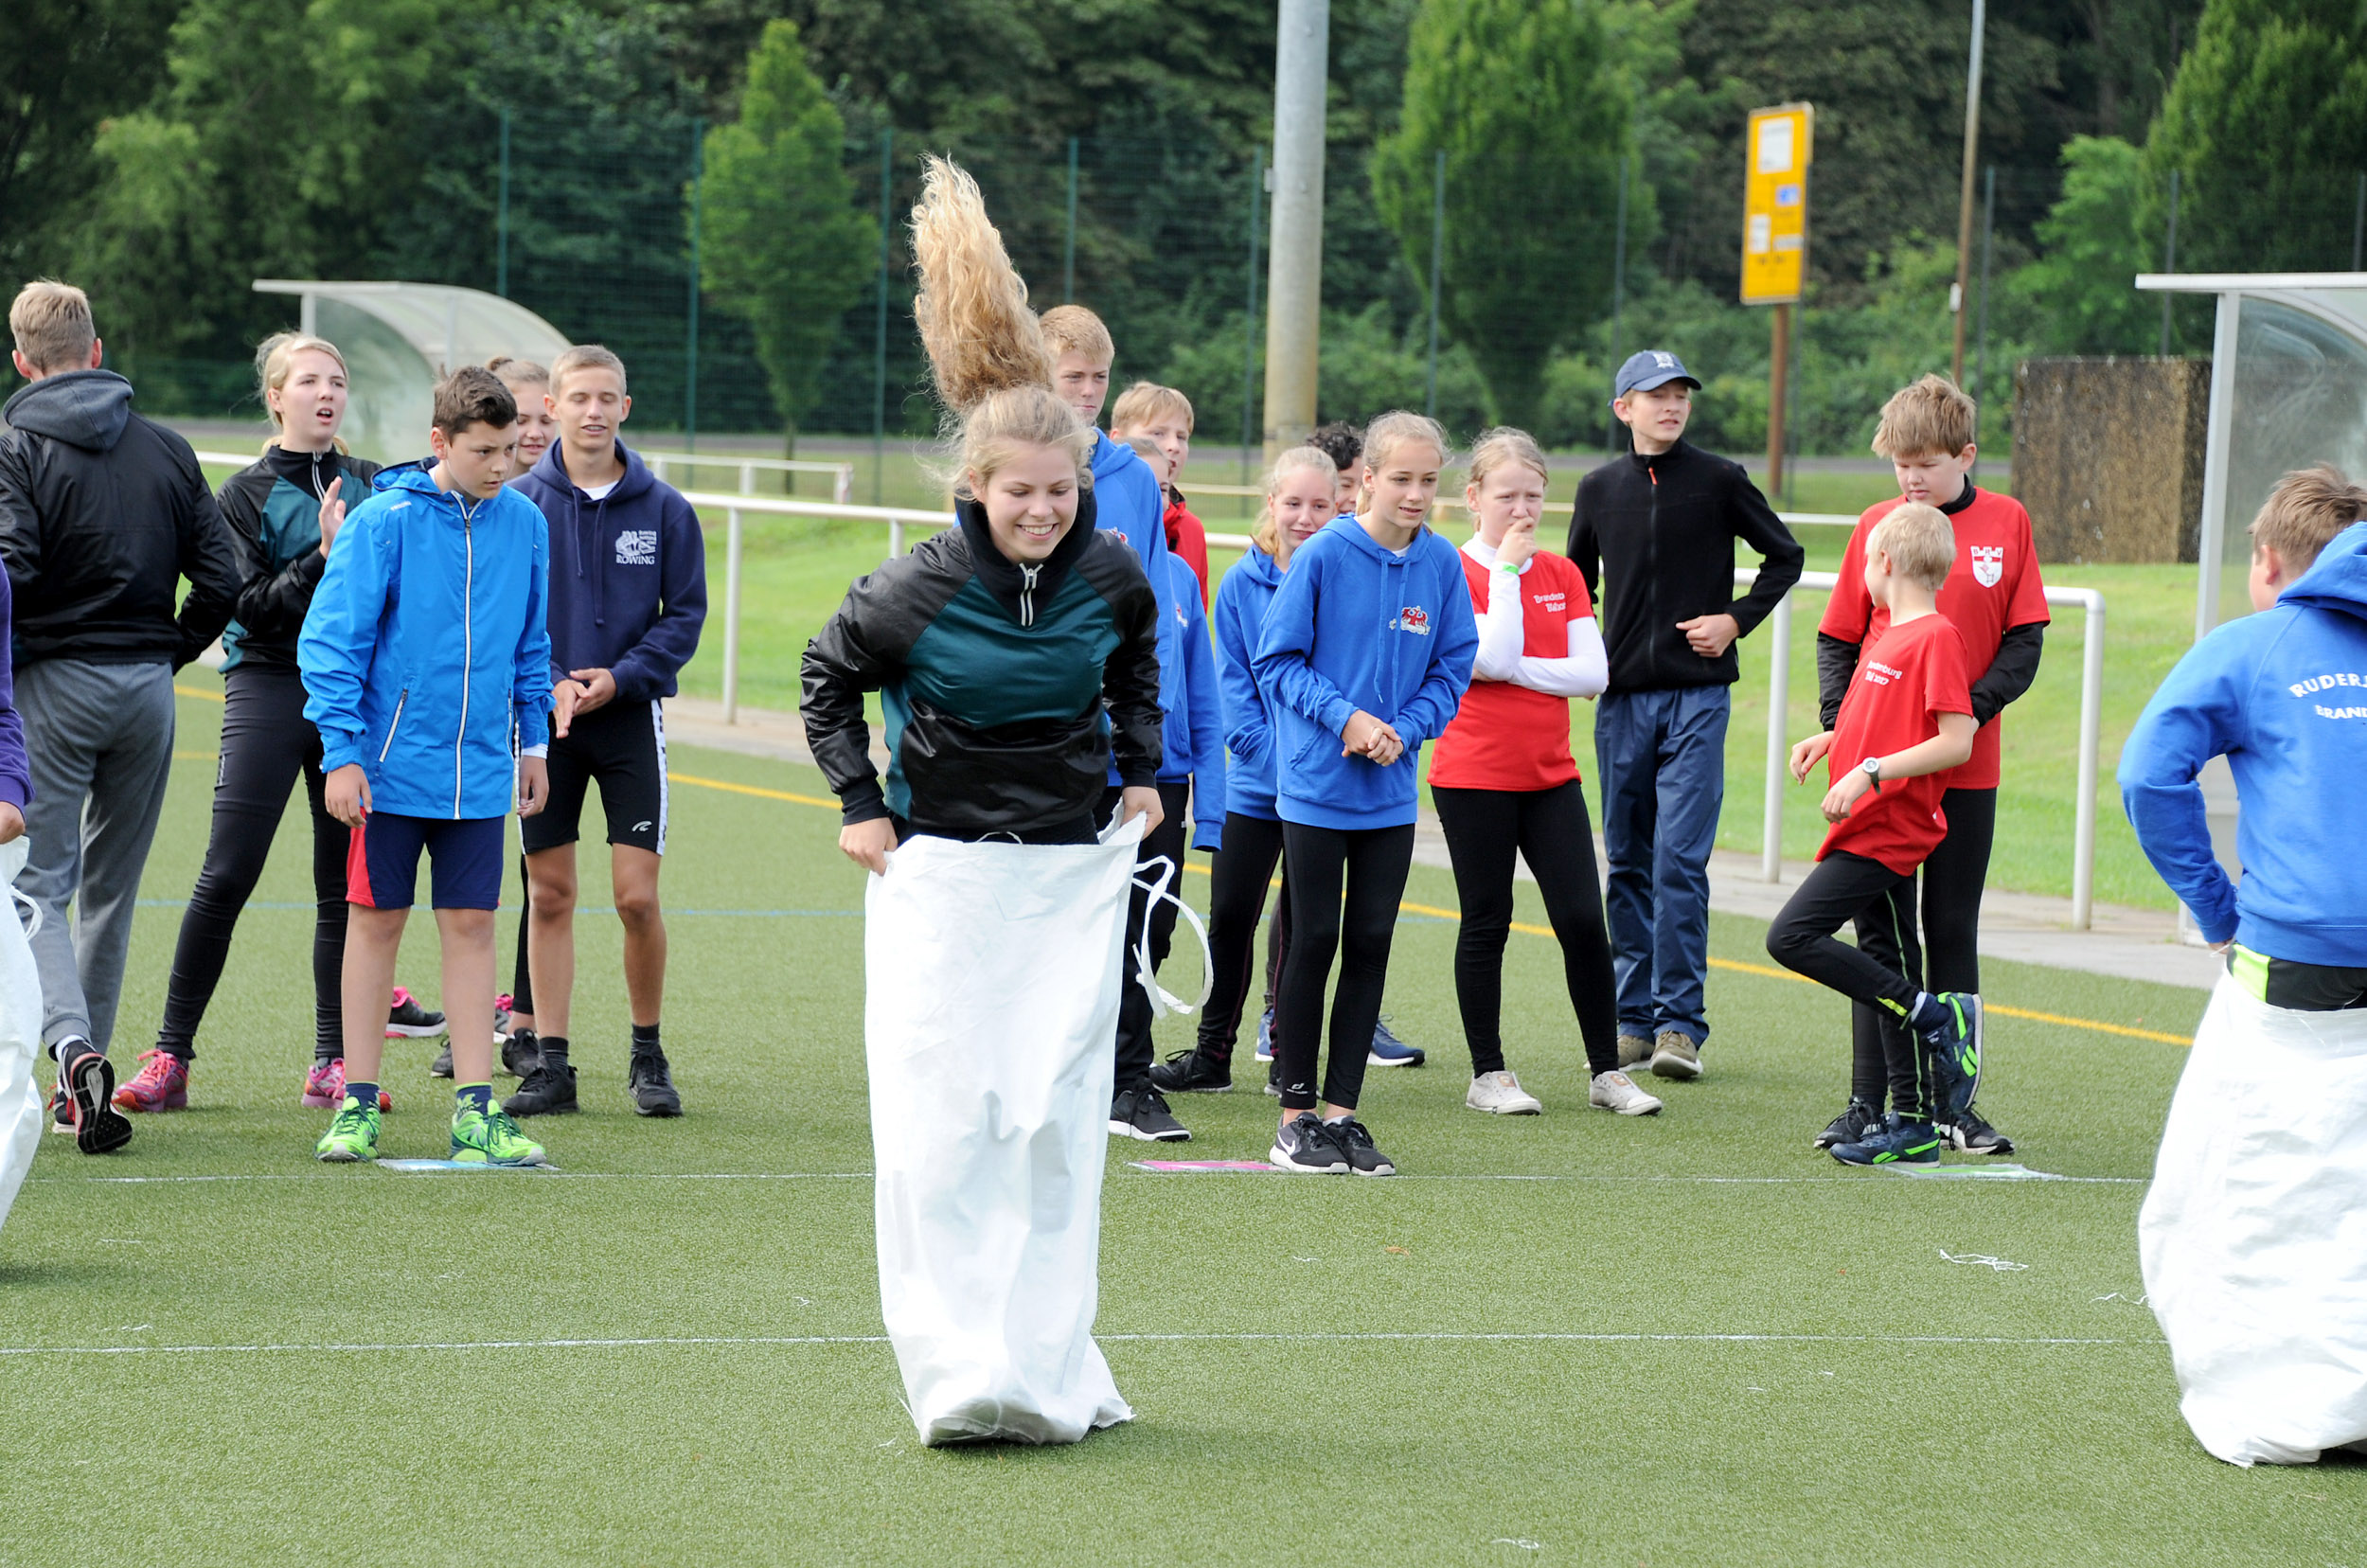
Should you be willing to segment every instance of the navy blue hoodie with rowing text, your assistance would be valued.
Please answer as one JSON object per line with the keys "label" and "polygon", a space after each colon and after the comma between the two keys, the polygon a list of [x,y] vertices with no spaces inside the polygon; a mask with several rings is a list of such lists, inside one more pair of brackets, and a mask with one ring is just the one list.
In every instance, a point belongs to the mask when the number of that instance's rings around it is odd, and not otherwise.
{"label": "navy blue hoodie with rowing text", "polygon": [[626,472],[612,490],[596,501],[571,479],[564,465],[564,443],[555,441],[518,487],[542,509],[549,527],[550,569],[548,622],[554,680],[576,668],[607,668],[614,673],[617,701],[651,701],[676,694],[678,672],[696,651],[707,609],[703,533],[695,511],[679,491],[654,476],[637,454],[619,440],[615,447]]}

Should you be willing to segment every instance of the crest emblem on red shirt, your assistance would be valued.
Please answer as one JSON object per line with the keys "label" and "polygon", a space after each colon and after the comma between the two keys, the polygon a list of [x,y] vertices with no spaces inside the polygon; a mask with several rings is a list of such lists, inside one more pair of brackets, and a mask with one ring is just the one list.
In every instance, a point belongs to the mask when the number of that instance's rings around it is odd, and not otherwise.
{"label": "crest emblem on red shirt", "polygon": [[1426,610],[1418,606],[1408,606],[1401,609],[1397,624],[1401,630],[1426,636],[1430,634],[1429,617]]}
{"label": "crest emblem on red shirt", "polygon": [[2002,546],[1973,545],[1969,547],[1974,578],[1979,584],[1984,587],[1994,587],[2002,579],[2004,552]]}

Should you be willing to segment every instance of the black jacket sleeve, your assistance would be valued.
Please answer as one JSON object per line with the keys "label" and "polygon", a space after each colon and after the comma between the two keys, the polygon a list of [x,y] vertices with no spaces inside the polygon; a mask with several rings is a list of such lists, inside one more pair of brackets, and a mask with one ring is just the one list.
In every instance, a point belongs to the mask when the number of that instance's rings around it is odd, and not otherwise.
{"label": "black jacket sleeve", "polygon": [[1575,503],[1564,554],[1580,569],[1590,597],[1600,615],[1600,580],[1601,569],[1600,547],[1594,526],[1589,511],[1586,485],[1582,478]]}
{"label": "black jacket sleeve", "polygon": [[2044,623],[2033,622],[2006,628],[1992,664],[1970,686],[1970,698],[1976,724],[1986,724],[2006,706],[2025,693],[2035,679],[2041,659]]}
{"label": "black jacket sleeve", "polygon": [[1164,713],[1160,705],[1160,673],[1157,644],[1159,609],[1148,581],[1137,572],[1137,580],[1112,601],[1121,641],[1104,662],[1102,692],[1111,722],[1113,764],[1124,787],[1155,787],[1163,755]]}
{"label": "black jacket sleeve", "polygon": [[[1829,732],[1834,728],[1839,712],[1860,657],[1862,646],[1821,632],[1817,635],[1817,667],[1821,727]],[[1980,703],[1975,698],[1976,714]]]}
{"label": "black jacket sleeve", "polygon": [[250,491],[234,478],[217,493],[217,504],[229,531],[242,584],[235,605],[235,617],[247,633],[275,640],[293,639],[298,633],[326,566],[326,555],[318,549],[307,550],[279,573],[273,573],[261,540],[262,514]]}
{"label": "black jacket sleeve", "polygon": [[191,585],[178,616],[179,647],[174,659],[176,670],[193,660],[220,636],[232,619],[244,584],[234,531],[226,523],[190,449],[182,441],[172,456],[186,472],[182,474],[178,549],[180,573]]}
{"label": "black jacket sleeve", "polygon": [[1728,501],[1735,535],[1763,558],[1752,589],[1744,597],[1734,602],[1729,611],[1738,623],[1739,635],[1747,635],[1768,616],[1800,579],[1805,561],[1805,550],[1738,464],[1733,465]]}
{"label": "black jacket sleeve", "polygon": [[910,642],[897,631],[906,618],[895,602],[899,569],[916,559],[908,555],[855,580],[837,612],[808,646],[803,659],[800,713],[810,752],[841,803],[846,826],[889,816],[883,790],[870,756],[870,729],[864,714],[864,692],[878,689],[895,676]]}

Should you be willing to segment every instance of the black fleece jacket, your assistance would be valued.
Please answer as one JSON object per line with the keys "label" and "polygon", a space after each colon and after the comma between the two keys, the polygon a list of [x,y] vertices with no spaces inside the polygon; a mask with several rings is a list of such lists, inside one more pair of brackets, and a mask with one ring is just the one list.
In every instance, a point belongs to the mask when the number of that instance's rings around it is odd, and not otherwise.
{"label": "black fleece jacket", "polygon": [[[1677,623],[1711,614],[1731,614],[1746,636],[1768,615],[1799,579],[1806,554],[1739,465],[1680,441],[1666,453],[1650,457],[1630,452],[1595,468],[1580,483],[1568,539],[1568,556],[1578,565],[1597,603],[1607,646],[1610,694],[1735,683],[1739,664],[1733,646],[1714,659],[1694,652]],[[1763,557],[1750,594],[1737,600],[1732,589],[1738,538]]]}
{"label": "black fleece jacket", "polygon": [[[95,663],[183,665],[198,656],[229,623],[242,581],[233,539],[187,440],[132,411],[132,384],[109,370],[82,370],[46,376],[14,394],[0,414],[0,554],[15,595],[14,654],[19,665],[55,656]],[[187,576],[192,586],[185,603],[178,600],[179,580]]]}

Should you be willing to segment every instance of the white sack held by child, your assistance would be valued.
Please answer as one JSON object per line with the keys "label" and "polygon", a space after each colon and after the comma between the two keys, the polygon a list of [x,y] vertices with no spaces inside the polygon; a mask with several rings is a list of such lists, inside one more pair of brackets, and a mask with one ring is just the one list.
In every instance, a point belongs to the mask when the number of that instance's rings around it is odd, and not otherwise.
{"label": "white sack held by child", "polygon": [[2223,975],[2213,996],[2175,1095],[2138,1231],[2145,1287],[2172,1352],[2184,1417],[2206,1451],[2234,1465],[2314,1463],[2325,1449],[2367,1442],[2367,1010],[2305,1011],[2269,1007]]}
{"label": "white sack held by child", "polygon": [[43,1000],[37,972],[20,917],[29,908],[13,894],[12,882],[27,863],[29,842],[23,836],[0,847],[0,1225],[4,1223],[33,1159],[43,1130],[43,1097],[37,1070],[42,1055]]}
{"label": "white sack held by child", "polygon": [[930,1446],[980,1439],[1064,1444],[1132,1417],[1095,1340],[1100,1214],[1127,900],[1144,821],[1139,816],[1105,832],[1098,846],[1050,846],[914,836],[867,884],[865,1037],[876,1167],[876,1217],[881,1307],[918,1435]]}

